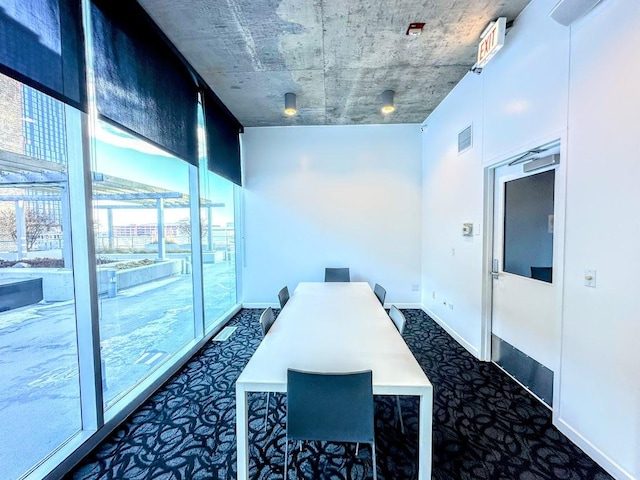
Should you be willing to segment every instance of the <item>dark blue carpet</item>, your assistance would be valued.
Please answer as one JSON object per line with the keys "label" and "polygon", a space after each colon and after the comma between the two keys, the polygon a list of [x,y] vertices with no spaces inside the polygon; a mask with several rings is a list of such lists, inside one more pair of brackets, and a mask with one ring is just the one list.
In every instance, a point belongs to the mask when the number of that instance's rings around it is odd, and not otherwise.
{"label": "dark blue carpet", "polygon": [[[407,321],[404,338],[434,386],[433,451],[433,478],[441,480],[485,479],[550,480],[604,480],[612,478],[552,426],[550,412],[492,364],[479,362],[449,337],[447,333],[420,310],[404,310]],[[261,340],[259,321],[260,310],[242,310],[229,323],[239,327],[229,340],[223,343],[210,342],[187,365],[66,477],[74,479],[236,479],[235,428],[235,381]],[[398,425],[393,397],[376,397],[376,436],[378,460],[378,479],[417,479],[417,403],[413,397],[403,397],[401,402],[406,433],[402,434]],[[267,430],[263,427],[267,394],[251,394],[250,432],[251,478],[263,480],[283,479],[286,395],[271,395]],[[354,445],[310,442],[290,456],[289,464],[300,479],[357,480],[372,478],[370,449],[364,445],[356,458]]]}

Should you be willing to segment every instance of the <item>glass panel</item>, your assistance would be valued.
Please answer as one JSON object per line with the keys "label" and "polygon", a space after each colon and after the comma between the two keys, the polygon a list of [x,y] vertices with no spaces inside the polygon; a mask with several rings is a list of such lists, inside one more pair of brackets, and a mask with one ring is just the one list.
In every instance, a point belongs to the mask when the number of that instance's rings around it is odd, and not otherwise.
{"label": "glass panel", "polygon": [[203,111],[199,108],[199,149],[201,153],[200,164],[201,225],[203,264],[203,277],[205,320],[205,327],[207,331],[213,328],[223,320],[222,315],[237,303],[236,279],[235,229],[234,220],[234,184],[230,181],[211,172],[207,167],[206,150],[204,133]]}
{"label": "glass panel", "polygon": [[505,183],[504,252],[503,264],[505,272],[511,273],[551,283],[552,279],[553,249],[554,195],[554,187],[555,169],[511,181]]}
{"label": "glass panel", "polygon": [[70,249],[67,152],[67,144],[80,141],[81,132],[73,132],[72,138],[67,138],[65,112],[61,103],[25,85],[0,75],[0,112],[2,123],[0,130],[0,360],[0,462],[3,478],[17,478],[46,457],[81,429],[81,418],[74,291]]}
{"label": "glass panel", "polygon": [[107,408],[170,358],[181,348],[194,338],[193,287],[192,281],[189,209],[189,165],[182,161],[104,122],[99,122],[97,130],[95,164],[93,175],[94,221],[98,274],[101,344],[103,367],[104,402]]}
{"label": "glass panel", "polygon": [[201,168],[201,218],[203,261],[203,273],[205,316],[205,325],[207,329],[214,326],[222,319],[221,315],[231,308],[236,302],[236,282],[234,208],[234,184],[227,180],[212,173],[205,168]]}

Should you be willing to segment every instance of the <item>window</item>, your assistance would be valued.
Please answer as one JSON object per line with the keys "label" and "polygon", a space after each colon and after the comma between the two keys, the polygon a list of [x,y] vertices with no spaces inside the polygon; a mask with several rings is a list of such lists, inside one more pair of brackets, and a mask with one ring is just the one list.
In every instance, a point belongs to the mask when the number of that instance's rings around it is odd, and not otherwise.
{"label": "window", "polygon": [[223,314],[236,304],[236,261],[235,238],[234,209],[234,184],[227,180],[210,172],[205,168],[201,168],[201,195],[202,199],[201,208],[202,242],[205,319],[206,328],[214,328],[223,318]]}
{"label": "window", "polygon": [[[63,457],[74,456],[78,461],[78,447],[96,432],[105,434],[104,427],[124,407],[136,406],[178,361],[193,353],[200,340],[231,313],[236,304],[234,184],[207,171],[206,155],[202,155],[200,172],[194,147],[197,88],[190,73],[185,74],[184,120],[179,130],[172,121],[162,123],[148,142],[113,126],[114,118],[100,111],[107,123],[91,117],[97,106],[92,90],[91,105],[87,104],[81,7],[96,4],[74,0],[27,1],[33,8],[13,8],[2,18],[8,32],[19,32],[24,42],[6,42],[0,50],[0,69],[30,85],[0,74],[0,312],[0,462],[3,478],[17,479],[32,471],[35,477],[51,471]],[[181,159],[159,149],[165,134],[178,145],[187,138],[185,148],[172,149]],[[135,112],[141,130],[130,129],[143,136],[149,124],[147,106]],[[155,60],[182,63],[181,59],[168,59],[165,48]],[[125,118],[133,112],[125,105],[114,109]],[[42,39],[56,41],[55,48],[42,48]],[[164,120],[175,114],[170,98]],[[89,69],[90,85],[95,86],[95,69]],[[144,85],[155,92],[155,76]],[[137,38],[138,23],[132,22],[132,38]],[[149,70],[144,65],[132,64],[140,73]],[[96,50],[88,54],[96,61]],[[91,186],[84,183],[91,174]]]}
{"label": "window", "polygon": [[100,340],[103,365],[104,402],[107,408],[194,339],[194,299],[191,262],[191,222],[189,210],[189,168],[196,168],[104,122],[99,122],[97,130],[95,164],[93,174],[94,221],[100,313]]}
{"label": "window", "polygon": [[81,419],[75,300],[70,245],[67,145],[77,146],[81,140],[80,130],[67,134],[66,127],[67,115],[80,115],[77,111],[52,98],[0,74],[0,91],[4,93],[1,106],[3,128],[0,137],[0,353],[3,360],[0,364],[0,460],[3,478],[18,478],[81,430]]}
{"label": "window", "polygon": [[554,193],[555,169],[505,182],[504,245],[504,271],[550,283],[552,283],[554,215]]}
{"label": "window", "polygon": [[203,112],[201,107],[198,112],[199,130],[200,172],[201,212],[200,216],[202,244],[205,327],[208,330],[215,328],[224,318],[224,314],[237,303],[237,287],[235,236],[235,206],[234,199],[235,187],[232,182],[214,173],[209,170],[206,155],[206,140],[204,136]]}

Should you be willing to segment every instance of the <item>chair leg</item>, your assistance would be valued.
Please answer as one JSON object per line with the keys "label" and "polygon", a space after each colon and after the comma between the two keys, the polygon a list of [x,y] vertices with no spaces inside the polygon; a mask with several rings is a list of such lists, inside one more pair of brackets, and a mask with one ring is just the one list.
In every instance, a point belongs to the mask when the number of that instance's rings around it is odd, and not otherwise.
{"label": "chair leg", "polygon": [[267,424],[267,420],[270,402],[270,392],[268,392],[267,397],[267,399],[265,411],[264,430],[266,431]]}
{"label": "chair leg", "polygon": [[375,439],[372,445],[372,460],[373,472],[373,476],[374,480],[377,480],[377,471],[376,454],[376,450]]}
{"label": "chair leg", "polygon": [[396,400],[398,412],[398,415],[401,427],[401,431],[404,435],[405,432],[405,430],[404,428],[402,414],[399,398],[399,396],[396,396]]}
{"label": "chair leg", "polygon": [[288,479],[288,443],[289,443],[288,439],[286,439],[285,450],[285,458],[284,467],[283,478],[286,480]]}
{"label": "chair leg", "polygon": [[358,456],[359,448],[359,443],[357,443],[356,446],[356,451],[355,455]]}

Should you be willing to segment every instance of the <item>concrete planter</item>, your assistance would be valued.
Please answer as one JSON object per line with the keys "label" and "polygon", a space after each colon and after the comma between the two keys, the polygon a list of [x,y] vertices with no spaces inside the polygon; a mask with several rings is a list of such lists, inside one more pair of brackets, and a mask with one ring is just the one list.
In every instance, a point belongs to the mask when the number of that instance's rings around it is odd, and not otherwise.
{"label": "concrete planter", "polygon": [[[122,270],[114,270],[113,265],[107,266],[98,266],[97,273],[99,294],[109,294],[115,282],[116,291],[128,288],[162,278],[181,273],[183,269],[183,260],[168,260],[149,265]],[[41,268],[5,268],[0,270],[0,278],[7,277],[18,279],[33,279],[42,278],[43,299],[48,302],[68,301],[74,299],[73,275],[71,269]]]}
{"label": "concrete planter", "polygon": [[[169,276],[182,273],[183,269],[183,264],[182,260],[166,260],[154,264],[131,268],[123,270],[117,270],[110,266],[99,267],[98,272],[98,282],[99,294],[105,294],[112,296],[119,290],[121,290]],[[113,290],[115,282],[115,293]]]}
{"label": "concrete planter", "polygon": [[56,268],[4,268],[0,270],[0,277],[8,278],[29,279],[42,279],[42,287],[43,299],[50,302],[72,300],[74,297],[74,291],[72,271],[68,269]]}

